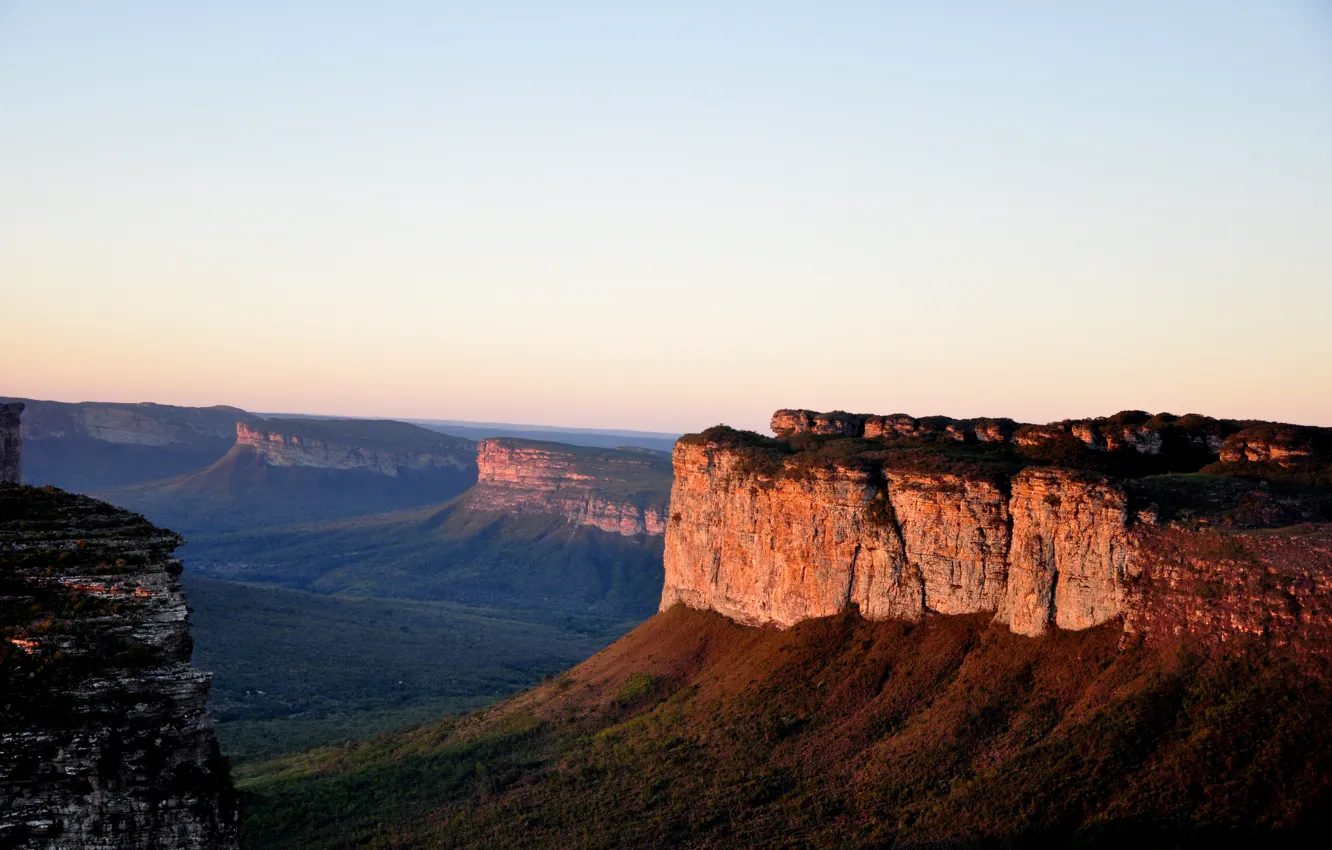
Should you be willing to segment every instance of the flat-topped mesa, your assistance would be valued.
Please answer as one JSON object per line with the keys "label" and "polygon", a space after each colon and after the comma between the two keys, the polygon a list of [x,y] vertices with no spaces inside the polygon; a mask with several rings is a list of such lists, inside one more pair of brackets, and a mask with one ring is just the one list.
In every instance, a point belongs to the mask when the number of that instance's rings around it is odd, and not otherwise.
{"label": "flat-topped mesa", "polygon": [[180,585],[181,562],[171,556],[182,538],[110,505],[55,489],[0,486],[0,695],[0,846],[18,848],[90,848],[128,850],[165,847],[208,850],[236,847],[236,801],[206,707],[210,675],[191,667],[186,603]]}
{"label": "flat-topped mesa", "polygon": [[20,417],[25,407],[23,403],[13,402],[9,403],[0,403],[0,484],[19,484],[21,480],[21,453],[22,443]]}
{"label": "flat-topped mesa", "polygon": [[662,535],[665,531],[671,480],[670,460],[662,453],[641,449],[599,449],[519,439],[498,438],[481,440],[477,450],[478,482],[465,499],[468,510],[559,517],[574,525],[594,526],[604,531],[624,535]]}
{"label": "flat-topped mesa", "polygon": [[362,470],[393,477],[428,471],[469,469],[473,461],[474,442],[405,423],[383,420],[270,419],[257,422],[237,422],[236,427],[236,446],[256,453],[271,467],[304,467],[337,470]]}
{"label": "flat-topped mesa", "polygon": [[[1265,485],[1246,480],[1170,475],[1136,479],[1116,470],[1142,467],[1133,457],[1157,458],[1173,449],[1192,473],[1217,457],[1223,423],[1197,416],[1177,427],[1175,417],[1113,417],[1082,422],[1101,444],[1078,438],[1073,425],[1052,431],[1066,443],[1055,453],[1034,452],[1018,440],[983,439],[975,433],[1023,435],[1024,429],[1007,420],[968,420],[961,439],[938,420],[779,411],[773,421],[779,440],[721,427],[680,439],[673,454],[675,479],[665,543],[663,610],[676,603],[715,610],[745,624],[787,627],[804,619],[835,614],[854,602],[866,618],[915,620],[927,614],[989,613],[1016,633],[1036,636],[1052,628],[1084,629],[1145,609],[1143,587],[1165,587],[1152,568],[1144,541],[1157,538],[1174,516],[1193,517],[1190,534],[1212,521],[1242,535],[1245,526],[1318,519],[1323,491],[1270,496]],[[1299,458],[1301,471],[1332,463],[1330,454],[1301,454],[1295,438],[1250,433],[1243,445],[1278,447],[1252,449],[1258,460]],[[853,419],[866,428],[881,425],[897,436],[845,439]],[[1235,462],[1222,474],[1252,476],[1252,461]],[[1204,631],[1221,618],[1195,618],[1187,621]],[[1326,551],[1319,567],[1332,583],[1332,564]],[[801,430],[824,439],[792,440]],[[1163,622],[1142,614],[1134,622]]]}
{"label": "flat-topped mesa", "polygon": [[24,439],[39,441],[62,438],[79,438],[114,444],[158,447],[189,444],[212,440],[228,441],[233,437],[236,421],[251,421],[258,418],[238,408],[223,406],[195,408],[149,403],[103,403],[95,402],[67,403],[33,400],[28,402],[23,424]]}

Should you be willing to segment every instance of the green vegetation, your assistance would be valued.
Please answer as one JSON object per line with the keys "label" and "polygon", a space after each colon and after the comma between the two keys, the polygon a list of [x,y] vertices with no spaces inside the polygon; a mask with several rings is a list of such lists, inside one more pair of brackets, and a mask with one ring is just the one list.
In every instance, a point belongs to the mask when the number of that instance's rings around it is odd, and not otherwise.
{"label": "green vegetation", "polygon": [[191,607],[195,665],[215,673],[211,702],[225,754],[239,762],[329,743],[360,739],[388,729],[486,705],[588,657],[630,628],[632,623],[584,618],[559,623],[541,621],[539,616],[435,602],[334,597],[220,581],[186,573],[183,580]]}
{"label": "green vegetation", "polygon": [[811,621],[784,632],[738,627],[717,615],[678,607],[656,617],[587,663],[488,712],[445,720],[352,745],[327,748],[245,768],[236,774],[248,798],[244,840],[247,848],[734,846],[801,847],[1120,847],[1209,847],[1216,844],[1293,845],[1325,828],[1332,801],[1332,731],[1324,720],[1332,705],[1326,661],[1295,662],[1239,650],[1224,660],[1176,648],[1121,647],[1115,626],[1027,640],[990,625],[985,617],[940,617],[919,625],[865,622],[853,614]]}
{"label": "green vegetation", "polygon": [[458,501],[445,506],[338,521],[194,538],[181,552],[193,570],[218,578],[272,583],[313,592],[450,601],[509,609],[557,612],[560,619],[587,615],[641,621],[657,609],[663,578],[661,537],[626,537],[589,527],[572,527],[559,517],[523,517],[470,511]]}
{"label": "green vegetation", "polygon": [[366,470],[344,470],[294,466],[272,467],[249,446],[236,446],[208,468],[177,477],[96,493],[97,497],[145,514],[152,522],[179,531],[192,538],[199,534],[249,530],[297,522],[321,521],[370,514],[442,502],[461,493],[476,481],[474,465],[464,469],[444,468],[391,477]]}

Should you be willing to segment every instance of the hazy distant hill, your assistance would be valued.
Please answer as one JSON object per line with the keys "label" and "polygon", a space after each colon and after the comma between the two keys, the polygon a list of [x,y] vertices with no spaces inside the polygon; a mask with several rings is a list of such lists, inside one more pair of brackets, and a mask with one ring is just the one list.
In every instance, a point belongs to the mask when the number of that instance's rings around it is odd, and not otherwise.
{"label": "hazy distant hill", "polygon": [[99,495],[114,503],[140,511],[153,520],[191,536],[210,531],[246,530],[286,523],[324,520],[387,511],[448,500],[470,486],[476,479],[475,443],[399,422],[376,420],[248,420],[237,423],[234,444],[220,459],[205,468],[176,477],[103,491]]}
{"label": "hazy distant hill", "polygon": [[23,399],[0,399],[24,402],[26,407],[22,419],[24,481],[36,485],[49,484],[76,492],[90,492],[188,473],[219,460],[235,442],[237,423],[256,420],[254,416],[237,408],[221,406],[202,408],[170,406],[150,403],[128,404],[94,402],[68,403]]}

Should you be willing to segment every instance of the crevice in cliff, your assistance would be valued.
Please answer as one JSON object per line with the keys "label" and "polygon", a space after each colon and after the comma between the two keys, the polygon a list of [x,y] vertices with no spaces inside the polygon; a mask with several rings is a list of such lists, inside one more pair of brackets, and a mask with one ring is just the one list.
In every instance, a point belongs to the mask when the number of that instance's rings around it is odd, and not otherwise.
{"label": "crevice in cliff", "polygon": [[848,577],[843,602],[843,607],[847,607],[852,604],[856,581],[858,561],[863,547],[857,543],[852,554],[848,568]]}

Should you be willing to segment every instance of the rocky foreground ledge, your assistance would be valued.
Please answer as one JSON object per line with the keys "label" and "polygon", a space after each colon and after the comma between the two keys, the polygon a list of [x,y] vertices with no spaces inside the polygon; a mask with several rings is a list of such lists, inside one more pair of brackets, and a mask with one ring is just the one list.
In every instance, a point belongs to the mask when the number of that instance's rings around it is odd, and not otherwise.
{"label": "rocky foreground ledge", "polygon": [[235,848],[238,817],[235,800],[206,707],[210,675],[191,667],[186,605],[179,581],[181,562],[171,557],[182,538],[110,505],[55,489],[0,485],[0,846],[7,848]]}
{"label": "rocky foreground ledge", "polygon": [[778,440],[721,426],[680,439],[673,454],[675,482],[666,536],[663,610],[677,603],[717,611],[744,624],[786,626],[856,607],[867,619],[917,620],[927,615],[988,613],[1018,634],[1038,636],[1052,629],[1085,629],[1120,617],[1127,631],[1155,637],[1191,633],[1209,642],[1254,638],[1332,652],[1332,430],[1129,412],[1112,417],[1030,427],[999,419],[957,420],[783,410],[772,419]]}

